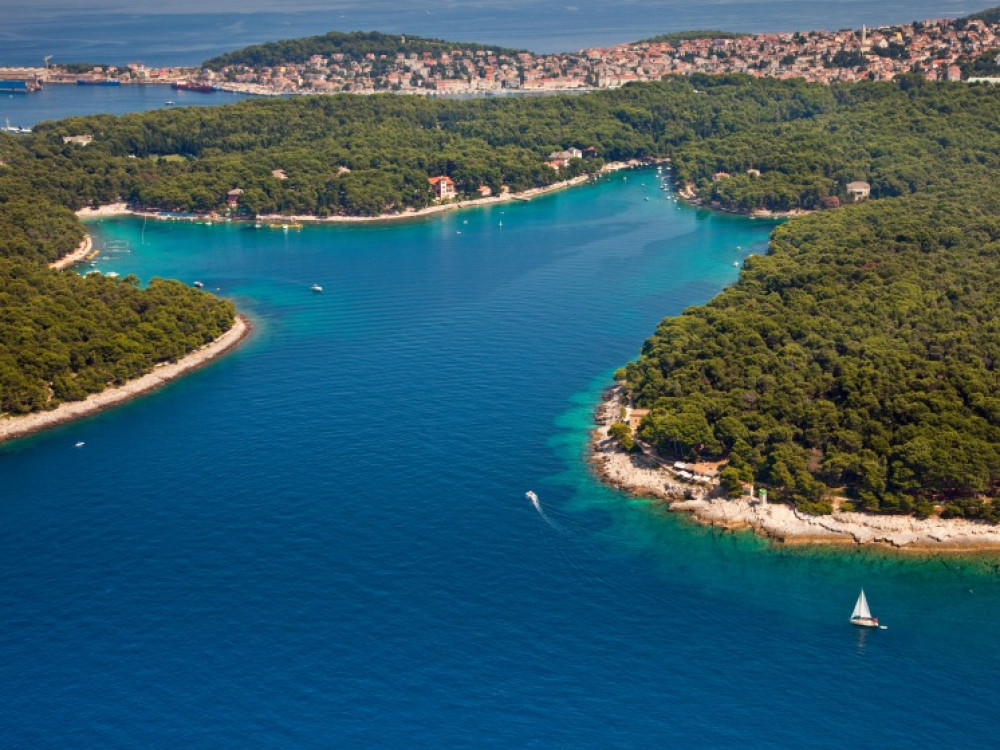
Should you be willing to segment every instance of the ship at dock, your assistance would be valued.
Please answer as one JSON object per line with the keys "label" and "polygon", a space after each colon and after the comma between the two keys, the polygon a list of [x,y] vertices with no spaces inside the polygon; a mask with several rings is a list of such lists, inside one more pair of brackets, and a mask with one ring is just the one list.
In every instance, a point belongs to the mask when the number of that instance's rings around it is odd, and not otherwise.
{"label": "ship at dock", "polygon": [[0,78],[0,93],[5,93],[9,94],[16,93],[30,93],[42,89],[41,82],[37,80],[21,79],[4,79]]}
{"label": "ship at dock", "polygon": [[121,79],[103,76],[83,76],[76,79],[76,85],[97,86],[118,86],[122,85]]}
{"label": "ship at dock", "polygon": [[171,84],[171,88],[176,90],[191,91],[205,93],[210,93],[216,90],[214,86],[210,84],[204,83],[185,81],[178,81]]}

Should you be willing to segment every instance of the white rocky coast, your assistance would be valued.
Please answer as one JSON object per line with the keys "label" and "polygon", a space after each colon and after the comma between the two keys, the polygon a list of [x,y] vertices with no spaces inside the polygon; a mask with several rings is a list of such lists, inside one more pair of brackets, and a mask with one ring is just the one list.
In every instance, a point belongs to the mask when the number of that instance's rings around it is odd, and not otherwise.
{"label": "white rocky coast", "polygon": [[602,480],[635,496],[663,500],[670,510],[690,512],[701,523],[733,529],[751,529],[780,543],[797,544],[879,545],[907,551],[951,551],[955,552],[1000,551],[1000,527],[959,519],[932,518],[923,520],[912,517],[877,515],[854,512],[838,512],[823,516],[810,516],[784,504],[763,502],[749,496],[733,499],[722,498],[716,482],[706,486],[682,480],[672,468],[673,462],[658,458],[646,445],[643,454],[627,454],[608,433],[610,426],[620,419],[625,396],[622,387],[615,387],[606,394],[606,399],[597,409],[597,426],[593,433],[592,445],[595,468]]}

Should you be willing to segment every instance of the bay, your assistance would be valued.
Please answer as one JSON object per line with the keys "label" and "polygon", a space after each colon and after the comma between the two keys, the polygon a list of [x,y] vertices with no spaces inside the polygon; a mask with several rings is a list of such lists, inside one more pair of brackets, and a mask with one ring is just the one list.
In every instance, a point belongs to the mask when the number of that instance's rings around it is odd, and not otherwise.
{"label": "bay", "polygon": [[[0,448],[0,539],[4,572],[0,582],[0,717],[7,746],[196,747],[631,747],[645,744],[741,747],[862,745],[980,747],[998,730],[987,696],[998,661],[991,639],[1000,596],[993,563],[776,549],[749,535],[716,533],[605,488],[590,473],[585,456],[592,411],[613,369],[632,357],[660,317],[707,300],[737,276],[733,263],[764,248],[771,225],[679,206],[657,186],[653,170],[638,170],[535,200],[390,225],[305,227],[302,231],[119,219],[90,224],[99,246],[128,243],[128,253],[104,253],[101,269],[198,281],[234,300],[255,321],[255,336],[237,352],[169,387],[111,412]],[[889,631],[861,633],[846,622],[861,585]],[[548,523],[523,496],[528,488],[538,492]]]}
{"label": "bay", "polygon": [[[585,463],[592,411],[613,370],[634,355],[662,316],[705,301],[736,279],[735,261],[765,248],[769,224],[676,206],[646,169],[535,200],[399,224],[274,230],[119,219],[90,224],[99,246],[125,240],[129,253],[104,253],[101,269],[202,281],[254,318],[255,336],[234,354],[152,395],[100,416],[0,447],[0,722],[4,747],[630,747],[639,745],[977,747],[989,746],[1000,726],[988,701],[998,663],[991,635],[1000,604],[996,564],[990,559],[902,558],[884,553],[775,549],[750,535],[716,533],[600,486]],[[845,622],[861,585],[888,631],[862,633]],[[76,113],[76,92],[62,99],[34,121]],[[551,525],[523,497],[529,487],[538,493]]]}

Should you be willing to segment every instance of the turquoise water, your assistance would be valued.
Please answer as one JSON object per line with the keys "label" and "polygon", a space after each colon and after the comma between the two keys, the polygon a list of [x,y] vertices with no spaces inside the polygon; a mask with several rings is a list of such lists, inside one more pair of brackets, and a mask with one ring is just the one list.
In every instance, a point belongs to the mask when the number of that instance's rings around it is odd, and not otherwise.
{"label": "turquoise water", "polygon": [[[199,280],[234,300],[255,322],[255,336],[235,353],[150,396],[94,418],[0,447],[0,547],[4,554],[0,593],[0,745],[11,747],[563,747],[990,746],[999,727],[990,699],[998,660],[993,637],[1000,596],[993,562],[901,559],[879,553],[774,549],[750,535],[717,533],[601,486],[585,464],[592,411],[613,370],[635,354],[660,317],[708,299],[737,277],[733,262],[764,247],[771,225],[677,206],[657,187],[651,169],[521,203],[458,212],[403,224],[275,230],[119,219],[90,224],[99,246],[126,240],[129,253],[104,253],[102,270]],[[862,632],[846,623],[860,585],[888,631]],[[538,493],[551,525],[523,497],[528,488]]]}

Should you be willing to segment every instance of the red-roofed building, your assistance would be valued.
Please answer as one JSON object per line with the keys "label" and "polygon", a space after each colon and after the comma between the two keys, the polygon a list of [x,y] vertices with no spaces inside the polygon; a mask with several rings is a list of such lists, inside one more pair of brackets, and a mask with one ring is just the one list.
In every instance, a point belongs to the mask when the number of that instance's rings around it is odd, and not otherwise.
{"label": "red-roofed building", "polygon": [[436,198],[441,200],[455,197],[455,186],[453,180],[447,176],[438,176],[429,178],[429,181]]}

